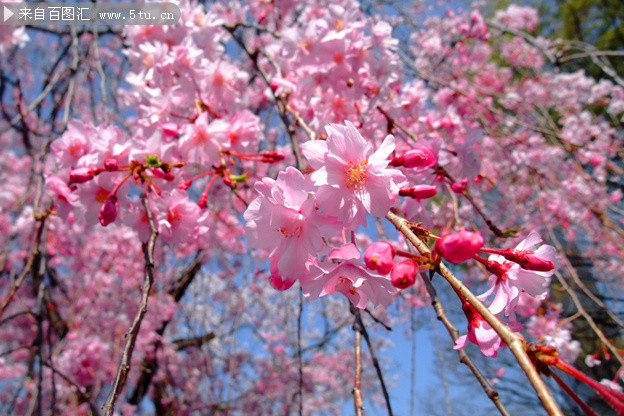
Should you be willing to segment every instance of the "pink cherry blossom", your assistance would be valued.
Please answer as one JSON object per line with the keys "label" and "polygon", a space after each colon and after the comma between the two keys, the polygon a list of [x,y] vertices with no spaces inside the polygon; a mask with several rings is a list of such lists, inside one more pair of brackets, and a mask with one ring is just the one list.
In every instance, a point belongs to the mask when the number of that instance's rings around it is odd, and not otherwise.
{"label": "pink cherry blossom", "polygon": [[170,192],[163,194],[157,203],[157,225],[160,237],[165,241],[177,245],[186,242],[192,241],[194,237],[194,229],[198,226],[198,222],[200,218],[200,209],[197,204],[190,201],[186,192],[175,189]]}
{"label": "pink cherry blossom", "polygon": [[371,145],[363,138],[352,123],[346,120],[346,126],[333,124],[326,127],[328,137],[327,141],[308,141],[302,145],[302,151],[315,171],[312,176],[315,185],[319,187],[316,196],[319,207],[327,214],[336,216],[347,228],[355,230],[361,225],[366,225],[366,212],[378,217],[385,216],[389,209],[399,203],[398,195],[399,185],[406,179],[398,170],[387,167],[389,162],[388,157],[394,149],[394,136],[388,136],[374,153]]}
{"label": "pink cherry blossom", "polygon": [[336,222],[326,215],[318,211],[312,196],[315,189],[309,178],[305,178],[298,170],[291,167],[280,173],[276,181],[266,178],[261,182],[257,182],[255,188],[261,195],[252,201],[244,214],[246,222],[245,228],[250,246],[257,248],[266,248],[271,250],[271,257],[279,255],[278,270],[281,275],[289,279],[300,278],[310,271],[309,261],[324,250],[323,236],[333,236],[339,231]]}
{"label": "pink cherry blossom", "polygon": [[[505,310],[505,316],[512,316],[514,308],[518,302],[520,292],[539,300],[545,299],[548,293],[548,286],[554,270],[540,271],[526,270],[516,263],[509,262],[503,256],[495,254],[489,257],[488,263],[491,267],[486,266],[490,272],[494,273],[489,279],[490,288],[478,298],[484,300],[494,293],[494,298],[490,307],[493,313],[497,314]],[[536,254],[552,261],[556,259],[556,250],[551,246],[545,244],[533,250],[542,240],[536,232],[532,232],[526,239],[521,241],[514,249],[519,251],[532,250]]]}
{"label": "pink cherry blossom", "polygon": [[388,306],[394,298],[396,290],[392,285],[390,279],[387,277],[371,273],[361,266],[359,262],[352,260],[348,260],[336,265],[327,265],[324,269],[325,273],[320,277],[314,280],[303,282],[302,288],[305,295],[312,300],[325,295],[333,295],[341,293],[347,297],[353,305],[360,309],[364,309],[370,301],[374,306]]}

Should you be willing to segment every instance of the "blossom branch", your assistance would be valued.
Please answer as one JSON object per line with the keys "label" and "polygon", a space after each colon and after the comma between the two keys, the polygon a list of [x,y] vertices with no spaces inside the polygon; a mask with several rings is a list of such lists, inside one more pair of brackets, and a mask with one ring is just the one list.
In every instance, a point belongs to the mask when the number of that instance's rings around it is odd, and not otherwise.
{"label": "blossom branch", "polygon": [[133,322],[129,330],[125,335],[127,340],[117,374],[112,384],[112,388],[106,401],[102,408],[104,416],[112,416],[114,412],[115,403],[126,382],[130,368],[131,358],[143,318],[147,310],[148,297],[154,280],[154,250],[155,242],[158,232],[153,219],[147,195],[143,193],[142,200],[149,223],[150,234],[148,242],[143,244],[143,248],[145,260],[145,278],[142,290],[140,305]]}
{"label": "blossom branch", "polygon": [[[548,414],[552,416],[563,416],[563,414],[526,352],[526,343],[523,338],[501,322],[476,297],[444,264],[440,263],[437,271],[452,287],[462,297],[488,322],[495,331],[508,346],[531,383]],[[410,242],[417,249],[421,255],[430,255],[430,248],[412,232],[406,220],[389,211],[386,217]]]}
{"label": "blossom branch", "polygon": [[[281,99],[272,92],[276,105],[280,119],[284,125],[291,142],[291,145],[298,169],[303,171],[304,167],[304,164],[299,144],[295,136],[295,131],[286,114],[285,107],[285,103],[282,103]],[[232,37],[245,52],[252,62],[254,67],[271,91],[271,83],[268,75],[264,69],[259,65],[258,58],[258,51],[251,51],[240,37],[236,34],[235,27],[227,26],[227,25],[223,27],[229,32]]]}
{"label": "blossom branch", "polygon": [[[457,351],[461,363],[465,365],[470,369],[490,400],[491,400],[503,416],[510,416],[501,400],[498,391],[492,387],[488,380],[483,375],[463,348]],[[431,300],[431,304],[435,311],[438,320],[444,325],[453,341],[457,340],[459,336],[459,331],[451,322],[446,314],[444,306],[439,298],[436,290],[429,279],[421,273],[421,276]]]}

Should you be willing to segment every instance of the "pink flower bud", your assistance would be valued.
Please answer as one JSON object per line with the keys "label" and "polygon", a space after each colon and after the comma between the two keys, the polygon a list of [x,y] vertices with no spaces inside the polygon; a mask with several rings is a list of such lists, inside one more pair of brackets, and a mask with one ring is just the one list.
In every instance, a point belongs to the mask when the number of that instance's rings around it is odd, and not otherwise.
{"label": "pink flower bud", "polygon": [[437,194],[437,186],[433,185],[424,185],[419,185],[409,188],[399,189],[399,196],[405,196],[417,199],[425,199],[433,197]]}
{"label": "pink flower bud", "polygon": [[162,130],[165,135],[171,137],[178,137],[179,133],[179,128],[177,124],[175,123],[164,123],[161,127]]}
{"label": "pink flower bud", "polygon": [[403,166],[410,168],[425,168],[433,166],[437,164],[437,159],[434,152],[431,148],[427,146],[427,147],[418,148],[409,150],[403,154]]}
{"label": "pink flower bud", "polygon": [[110,195],[106,200],[103,205],[99,213],[99,220],[102,226],[106,226],[115,221],[119,207],[118,201],[116,195]]}
{"label": "pink flower bud", "polygon": [[191,179],[186,181],[185,181],[179,184],[178,187],[181,190],[187,190],[192,184],[193,183],[193,179]]}
{"label": "pink flower bud", "polygon": [[401,262],[394,266],[392,270],[391,277],[391,281],[394,286],[399,289],[405,289],[409,287],[414,284],[416,279],[416,275],[418,271],[418,264],[412,260],[406,260]]}
{"label": "pink flower bud", "polygon": [[434,247],[434,251],[445,259],[453,263],[460,263],[472,258],[476,254],[477,254],[483,245],[484,241],[480,232],[460,231],[447,235],[436,241]]}
{"label": "pink flower bud", "polygon": [[532,253],[528,253],[523,256],[523,260],[519,263],[521,267],[527,270],[543,272],[547,272],[555,269],[555,267],[552,261],[548,258],[542,255]]}
{"label": "pink flower bud", "polygon": [[82,168],[73,169],[70,173],[69,183],[83,183],[88,181],[94,178],[95,174],[94,169],[84,167]]}
{"label": "pink flower bud", "polygon": [[109,158],[104,161],[104,166],[107,171],[116,171],[118,168],[118,163],[116,159],[112,158]]}
{"label": "pink flower bud", "polygon": [[296,280],[286,280],[277,275],[271,275],[270,279],[270,283],[273,288],[279,291],[284,291],[288,289],[294,285],[295,281]]}
{"label": "pink flower bud", "polygon": [[469,181],[467,178],[463,179],[459,182],[460,183],[455,182],[451,184],[451,187],[452,191],[458,194],[461,194],[466,191],[468,182]]}
{"label": "pink flower bud", "polygon": [[365,263],[368,269],[375,270],[384,275],[390,272],[394,265],[393,257],[395,253],[393,247],[388,243],[384,241],[378,241],[368,246],[364,254]]}

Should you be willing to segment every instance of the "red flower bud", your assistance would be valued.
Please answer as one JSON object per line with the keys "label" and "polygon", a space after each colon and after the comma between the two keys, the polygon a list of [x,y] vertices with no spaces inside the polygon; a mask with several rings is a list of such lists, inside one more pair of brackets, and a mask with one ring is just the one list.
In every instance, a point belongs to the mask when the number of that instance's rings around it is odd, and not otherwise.
{"label": "red flower bud", "polygon": [[437,186],[433,185],[424,185],[419,185],[409,188],[399,189],[399,196],[405,196],[417,199],[425,199],[433,197],[437,194]]}
{"label": "red flower bud", "polygon": [[408,168],[424,168],[432,166],[436,164],[437,160],[432,150],[428,148],[420,148],[418,149],[413,149],[409,150],[403,154],[404,161],[403,165]]}
{"label": "red flower bud", "polygon": [[395,265],[392,270],[391,277],[391,281],[394,286],[399,289],[405,289],[409,287],[415,283],[417,273],[419,268],[417,263],[412,260],[405,260]]}
{"label": "red flower bud", "polygon": [[95,170],[91,168],[82,167],[82,168],[73,169],[70,173],[69,183],[83,183],[88,181],[94,178],[95,174]]}
{"label": "red flower bud", "polygon": [[555,267],[553,262],[548,257],[538,254],[536,254],[532,251],[528,250],[522,251],[510,248],[510,249],[503,250],[499,253],[508,260],[517,263],[524,269],[533,271],[546,272],[553,270]]}
{"label": "red flower bud", "polygon": [[118,163],[116,159],[112,158],[109,158],[104,161],[104,166],[107,171],[116,171],[118,168]]}
{"label": "red flower bud", "polygon": [[178,137],[179,133],[179,128],[177,124],[175,123],[164,123],[161,127],[162,130],[165,135],[171,137]]}
{"label": "red flower bud", "polygon": [[466,191],[468,182],[467,178],[463,179],[459,182],[460,183],[455,182],[451,184],[451,187],[452,191],[458,194],[461,194]]}
{"label": "red flower bud", "polygon": [[101,209],[99,213],[99,220],[102,226],[106,226],[111,223],[115,221],[119,207],[118,201],[116,195],[110,195],[103,204]]}
{"label": "red flower bud", "polygon": [[523,260],[519,263],[521,267],[527,270],[545,272],[553,270],[555,267],[552,261],[548,258],[538,254],[530,253],[525,255]]}
{"label": "red flower bud", "polygon": [[274,163],[279,162],[285,159],[285,155],[283,153],[276,151],[272,151],[270,152],[265,152],[261,154],[261,161],[267,163]]}
{"label": "red flower bud", "polygon": [[436,241],[433,251],[452,263],[460,263],[472,258],[476,254],[477,254],[483,245],[484,241],[480,232],[460,231],[447,235]]}
{"label": "red flower bud", "polygon": [[394,265],[393,257],[395,253],[393,247],[388,243],[384,241],[378,241],[368,246],[364,254],[365,263],[368,269],[375,270],[384,275],[390,272]]}

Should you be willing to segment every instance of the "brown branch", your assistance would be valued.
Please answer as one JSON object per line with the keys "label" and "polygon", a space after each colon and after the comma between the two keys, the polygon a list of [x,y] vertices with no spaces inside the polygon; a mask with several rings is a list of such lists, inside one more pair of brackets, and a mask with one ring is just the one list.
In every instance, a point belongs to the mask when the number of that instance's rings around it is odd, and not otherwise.
{"label": "brown branch", "polygon": [[[452,287],[462,297],[482,316],[508,346],[526,375],[536,392],[548,414],[552,416],[563,416],[562,412],[527,354],[525,340],[496,318],[490,311],[444,264],[440,263],[437,271]],[[422,255],[430,255],[430,248],[411,231],[408,221],[389,211],[386,217],[410,242],[418,251]]]}
{"label": "brown branch", "polygon": [[9,290],[9,292],[0,306],[0,319],[4,312],[12,300],[15,294],[23,283],[27,275],[33,271],[32,269],[40,255],[40,245],[41,239],[44,229],[45,219],[40,219],[35,238],[33,240],[28,259],[22,271]]}
{"label": "brown branch", "polygon": [[[278,114],[285,128],[290,140],[298,170],[304,170],[305,166],[301,153],[300,147],[295,135],[295,130],[287,116],[288,109],[288,105],[282,98],[275,95],[271,86],[271,82],[267,73],[260,65],[258,61],[259,51],[254,51],[250,50],[241,38],[236,33],[236,27],[225,25],[223,26],[243,50],[250,59],[254,67],[271,91],[275,102]],[[306,132],[311,131],[309,128],[305,129],[306,124],[300,124]],[[274,63],[267,55],[263,55],[271,62]],[[291,113],[295,111],[291,107]],[[304,121],[299,117],[302,123]]]}
{"label": "brown branch", "polygon": [[[147,391],[151,383],[158,366],[156,359],[156,355],[149,357],[145,357],[140,367],[141,371],[135,386],[128,400],[129,404],[136,405],[141,402]],[[202,265],[200,259],[202,252],[201,250],[196,253],[194,261],[185,269],[177,280],[175,284],[168,292],[174,299],[176,303],[180,301],[184,295],[187,289],[197,275],[200,270]],[[171,320],[167,320],[161,324],[163,325],[155,332],[159,335],[163,335]]]}
{"label": "brown branch", "polygon": [[151,212],[147,194],[142,194],[142,200],[146,213],[149,222],[150,234],[148,242],[143,244],[143,248],[145,260],[145,281],[142,289],[140,305],[133,322],[129,330],[125,336],[127,340],[117,374],[113,383],[111,391],[102,407],[103,412],[105,416],[112,416],[114,412],[115,403],[122,390],[125,385],[130,368],[131,362],[131,358],[143,318],[147,310],[148,297],[154,280],[154,251],[155,241],[158,234]]}
{"label": "brown branch", "polygon": [[362,412],[364,408],[364,405],[361,392],[361,376],[362,372],[361,359],[361,334],[359,330],[355,330],[355,373],[355,378],[353,391],[352,391],[356,416],[362,416]]}
{"label": "brown branch", "polygon": [[[465,365],[470,369],[490,400],[491,400],[503,416],[510,416],[501,400],[497,390],[494,389],[489,382],[483,375],[469,356],[463,349],[457,351],[461,363]],[[446,314],[445,309],[437,294],[436,290],[429,279],[425,275],[421,274],[421,276],[431,300],[431,304],[435,311],[438,320],[444,325],[453,341],[459,337],[459,331],[451,322]]]}
{"label": "brown branch", "polygon": [[173,340],[172,343],[177,351],[183,350],[187,348],[194,347],[198,348],[205,344],[209,342],[217,336],[214,332],[209,332],[203,335],[191,338],[188,338]]}

